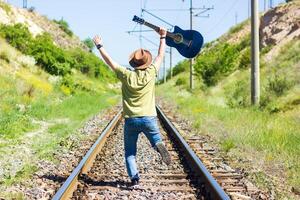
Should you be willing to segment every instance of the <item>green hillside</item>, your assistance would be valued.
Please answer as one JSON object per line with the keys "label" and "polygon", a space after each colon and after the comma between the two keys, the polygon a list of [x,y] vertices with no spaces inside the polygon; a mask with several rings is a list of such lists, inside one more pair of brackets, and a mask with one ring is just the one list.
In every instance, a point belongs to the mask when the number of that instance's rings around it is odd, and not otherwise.
{"label": "green hillside", "polygon": [[[43,19],[43,23],[56,28],[57,32],[44,32],[34,36],[26,24],[2,24],[0,20],[0,157],[1,161],[0,184],[0,198],[6,195],[5,189],[11,185],[19,182],[39,169],[36,165],[38,160],[48,160],[53,161],[55,151],[60,148],[69,148],[65,144],[69,137],[83,137],[74,132],[79,128],[90,118],[102,110],[118,103],[119,99],[115,76],[109,68],[81,42],[77,38],[69,29],[66,22]],[[0,1],[0,9],[13,18],[12,9],[16,9]],[[26,11],[25,13],[40,20],[40,15]],[[62,44],[75,43],[72,49],[59,44],[57,40]],[[16,150],[16,148],[22,149],[22,151]]]}
{"label": "green hillside", "polygon": [[[266,59],[270,52],[275,55],[274,50],[279,44],[261,46],[261,98],[260,105],[256,107],[250,106],[250,43],[249,20],[232,28],[229,32],[213,42],[207,44],[195,61],[195,81],[196,87],[192,92],[189,88],[189,65],[187,61],[183,61],[175,66],[174,71],[175,77],[166,83],[159,86],[158,93],[166,102],[175,102],[179,113],[191,120],[196,131],[200,134],[206,134],[213,137],[220,148],[231,161],[233,166],[245,169],[249,172],[249,178],[253,180],[262,188],[272,190],[274,184],[279,199],[289,196],[294,199],[292,191],[299,190],[300,186],[300,127],[299,123],[300,109],[300,41],[298,37],[292,38],[279,48],[277,54],[269,60]],[[277,10],[288,9],[293,9],[298,3],[289,3],[270,11],[276,14]]]}

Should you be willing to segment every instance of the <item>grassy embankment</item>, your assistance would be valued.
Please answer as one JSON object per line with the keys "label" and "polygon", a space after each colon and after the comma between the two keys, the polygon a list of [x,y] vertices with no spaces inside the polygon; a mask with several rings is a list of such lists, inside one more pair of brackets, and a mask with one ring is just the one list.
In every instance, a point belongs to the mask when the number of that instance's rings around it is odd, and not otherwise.
{"label": "grassy embankment", "polygon": [[[39,160],[44,159],[55,162],[53,155],[59,149],[69,149],[68,137],[85,137],[74,131],[83,125],[85,121],[102,110],[118,103],[119,99],[119,93],[114,87],[116,80],[113,74],[95,55],[79,48],[65,50],[53,44],[52,36],[46,33],[33,37],[25,26],[19,24],[15,25],[0,25],[0,140],[0,153],[1,167],[0,179],[1,187],[5,187],[18,182],[30,176],[38,169],[36,164]],[[5,10],[9,12],[10,7],[6,4],[1,3],[1,7],[5,6]]]}
{"label": "grassy embankment", "polygon": [[[231,34],[240,31],[247,22],[234,28],[227,34],[216,41],[208,44],[196,61],[195,65],[196,77],[196,87],[193,91],[189,91],[188,76],[188,63],[184,61],[175,67],[174,72],[176,76],[165,84],[160,85],[157,90],[158,95],[177,105],[179,111],[176,113],[181,113],[192,121],[194,128],[198,130],[199,134],[207,134],[216,139],[219,146],[229,157],[241,159],[245,156],[250,162],[236,162],[232,164],[251,170],[249,175],[259,186],[271,189],[273,180],[277,189],[288,191],[293,187],[300,188],[300,127],[299,123],[300,83],[299,79],[300,51],[300,40],[292,41],[283,48],[278,56],[269,63],[261,62],[261,101],[258,107],[250,107],[250,44],[249,35],[244,36],[241,41],[235,44],[227,42]],[[262,50],[262,58],[271,49],[268,47]],[[289,194],[280,192],[277,198],[282,198]]]}

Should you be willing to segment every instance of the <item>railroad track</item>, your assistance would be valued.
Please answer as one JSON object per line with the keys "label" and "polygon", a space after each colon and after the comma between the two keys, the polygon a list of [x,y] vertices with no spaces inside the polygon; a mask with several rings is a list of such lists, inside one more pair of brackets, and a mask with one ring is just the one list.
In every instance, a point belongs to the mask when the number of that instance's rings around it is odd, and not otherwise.
{"label": "railroad track", "polygon": [[[212,150],[203,148],[200,142],[201,138],[193,137],[185,141],[173,124],[168,119],[159,107],[157,107],[160,127],[162,136],[165,143],[172,156],[172,166],[167,166],[162,163],[159,156],[151,147],[145,136],[139,137],[137,161],[141,177],[140,188],[133,190],[130,189],[127,175],[125,170],[123,142],[123,126],[124,120],[121,119],[121,111],[114,117],[101,134],[97,140],[52,199],[55,199],[142,199],[230,199],[227,192],[232,199],[252,199],[247,194],[243,185],[239,184],[241,176],[235,173],[231,170],[226,170],[214,167],[208,155],[212,153]],[[209,170],[204,166],[208,166]],[[217,181],[212,177],[216,177]],[[203,158],[204,164],[201,161]],[[225,188],[226,192],[222,189]]]}

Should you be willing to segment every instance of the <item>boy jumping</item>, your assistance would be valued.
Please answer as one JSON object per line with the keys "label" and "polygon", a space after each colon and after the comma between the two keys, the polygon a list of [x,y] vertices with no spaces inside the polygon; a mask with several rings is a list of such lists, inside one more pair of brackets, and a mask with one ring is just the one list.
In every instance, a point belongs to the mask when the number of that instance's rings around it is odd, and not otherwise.
{"label": "boy jumping", "polygon": [[167,30],[161,27],[159,31],[160,39],[158,54],[152,63],[152,54],[148,50],[142,49],[138,49],[131,54],[129,58],[129,63],[134,69],[134,71],[129,70],[119,65],[111,58],[103,47],[102,38],[98,36],[94,36],[94,42],[102,57],[106,63],[116,74],[118,78],[122,83],[122,92],[123,114],[125,118],[124,133],[124,138],[125,156],[127,172],[131,180],[132,186],[139,185],[139,174],[137,168],[136,162],[137,142],[139,134],[143,132],[151,143],[152,147],[159,152],[164,162],[168,165],[171,163],[171,157],[162,141],[157,122],[155,104],[155,80],[164,57],[166,43],[165,42]]}

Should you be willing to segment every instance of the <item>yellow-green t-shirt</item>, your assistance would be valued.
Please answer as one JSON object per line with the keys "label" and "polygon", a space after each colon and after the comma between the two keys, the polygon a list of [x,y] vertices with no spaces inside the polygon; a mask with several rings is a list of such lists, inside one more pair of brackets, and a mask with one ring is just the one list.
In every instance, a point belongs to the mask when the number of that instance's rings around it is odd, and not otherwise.
{"label": "yellow-green t-shirt", "polygon": [[125,118],[147,116],[155,116],[157,115],[155,107],[155,81],[157,74],[157,69],[152,63],[149,67],[143,70],[136,70],[132,71],[123,67],[117,67],[115,71],[119,80],[122,82],[122,93],[123,111],[123,115]]}

